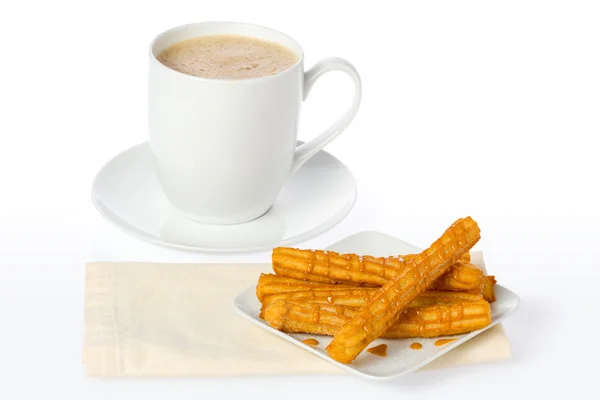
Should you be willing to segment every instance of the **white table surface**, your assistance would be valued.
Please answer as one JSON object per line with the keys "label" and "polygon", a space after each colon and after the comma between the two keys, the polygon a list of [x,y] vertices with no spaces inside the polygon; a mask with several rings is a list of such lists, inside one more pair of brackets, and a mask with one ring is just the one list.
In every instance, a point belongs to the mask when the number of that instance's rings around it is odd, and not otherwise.
{"label": "white table surface", "polygon": [[[592,3],[504,2],[495,4],[476,2],[398,4],[395,11],[374,0],[356,7],[347,2],[319,2],[318,7],[264,1],[204,3],[174,0],[167,3],[106,1],[96,7],[67,1],[14,4],[15,11],[0,16],[2,34],[20,32],[2,44],[5,57],[0,63],[1,138],[0,149],[0,399],[60,397],[65,399],[262,398],[309,399],[337,396],[348,398],[503,398],[596,397],[600,328],[600,192],[598,142],[600,131],[600,31],[598,6]],[[340,55],[353,61],[364,78],[364,102],[355,123],[327,149],[348,165],[359,182],[359,198],[353,212],[334,229],[301,245],[318,249],[361,230],[379,230],[424,247],[459,216],[472,215],[482,227],[481,249],[492,274],[522,297],[521,309],[504,324],[515,356],[511,361],[414,374],[395,381],[371,383],[351,376],[307,376],[169,380],[102,380],[85,378],[81,362],[84,262],[98,260],[192,262],[268,262],[268,252],[225,256],[180,252],[143,243],[114,229],[95,212],[89,200],[89,188],[95,172],[114,154],[145,139],[145,90],[146,46],[154,34],[173,25],[202,19],[251,21],[284,30],[304,44],[308,66],[325,55]],[[344,77],[333,75],[316,86],[304,110],[300,138],[309,139],[349,102],[350,88]]]}

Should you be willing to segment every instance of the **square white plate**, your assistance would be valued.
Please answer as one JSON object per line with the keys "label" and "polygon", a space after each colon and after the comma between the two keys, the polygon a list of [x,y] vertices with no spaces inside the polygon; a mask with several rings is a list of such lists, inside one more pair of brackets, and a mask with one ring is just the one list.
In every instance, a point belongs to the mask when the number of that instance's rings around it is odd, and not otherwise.
{"label": "square white plate", "polygon": [[[256,287],[253,285],[237,296],[233,302],[234,309],[240,314],[259,326],[288,341],[295,344],[343,369],[361,376],[373,379],[387,379],[399,376],[416,370],[420,368],[498,323],[516,310],[519,304],[519,297],[514,293],[500,285],[495,285],[496,301],[491,305],[492,311],[492,321],[490,325],[483,329],[466,334],[449,336],[458,339],[450,344],[438,347],[433,344],[439,338],[429,339],[422,338],[413,339],[379,339],[372,343],[369,347],[384,343],[388,345],[387,352],[387,357],[379,357],[364,351],[350,365],[342,364],[330,358],[325,350],[332,337],[325,336],[302,334],[289,334],[275,330],[258,317],[260,310],[260,303],[256,297]],[[419,253],[421,249],[388,235],[377,232],[361,232],[328,247],[328,250],[344,253],[352,253],[373,255],[377,257],[413,253]],[[485,270],[481,252],[471,252],[472,258],[472,263]],[[301,341],[310,337],[317,339],[320,344],[315,347],[307,346]],[[410,349],[410,343],[419,342],[423,347],[419,351]]]}

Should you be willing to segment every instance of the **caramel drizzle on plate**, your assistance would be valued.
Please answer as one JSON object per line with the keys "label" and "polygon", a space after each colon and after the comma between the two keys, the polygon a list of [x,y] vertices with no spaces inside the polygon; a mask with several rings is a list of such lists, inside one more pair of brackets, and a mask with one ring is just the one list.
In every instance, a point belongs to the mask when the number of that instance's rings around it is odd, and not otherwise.
{"label": "caramel drizzle on plate", "polygon": [[319,343],[316,339],[312,338],[308,338],[302,341],[302,342],[307,345],[312,346],[317,346]]}
{"label": "caramel drizzle on plate", "polygon": [[387,356],[387,345],[385,344],[380,344],[382,345],[375,346],[368,349],[366,350],[370,353],[378,356],[385,357]]}
{"label": "caramel drizzle on plate", "polygon": [[434,344],[436,346],[442,346],[455,341],[458,339],[454,338],[451,338],[449,339],[441,339],[437,340]]}
{"label": "caramel drizzle on plate", "polygon": [[423,347],[421,343],[419,343],[415,342],[410,345],[410,348],[414,350],[419,350]]}

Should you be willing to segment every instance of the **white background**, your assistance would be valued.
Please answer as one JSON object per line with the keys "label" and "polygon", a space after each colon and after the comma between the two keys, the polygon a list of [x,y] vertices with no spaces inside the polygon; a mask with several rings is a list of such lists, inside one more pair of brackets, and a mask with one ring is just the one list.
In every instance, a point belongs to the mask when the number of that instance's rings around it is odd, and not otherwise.
{"label": "white background", "polygon": [[[586,394],[596,398],[599,348],[600,204],[598,137],[600,130],[600,9],[597,2],[563,1],[442,2],[324,1],[95,1],[2,2],[0,27],[0,399],[57,397],[62,398],[261,398],[312,399],[337,394],[346,398],[550,398]],[[425,247],[458,216],[473,215],[483,230],[480,244],[491,273],[522,297],[522,307],[505,325],[515,355],[511,361],[435,372],[417,373],[396,381],[372,384],[351,376],[180,380],[98,380],[85,378],[81,361],[84,262],[96,260],[212,261],[268,261],[269,253],[228,256],[185,253],[144,244],[112,228],[95,212],[88,198],[93,175],[109,158],[146,138],[146,46],[155,35],[175,25],[204,20],[237,20],[266,25],[289,33],[304,45],[307,67],[324,56],[336,55],[351,59],[363,77],[364,101],[354,124],[327,149],[350,167],[359,182],[359,199],[352,213],[334,229],[301,245],[320,248],[361,230],[379,230]],[[334,119],[350,102],[351,86],[346,76],[331,74],[318,82],[304,108],[300,138],[309,139]]]}

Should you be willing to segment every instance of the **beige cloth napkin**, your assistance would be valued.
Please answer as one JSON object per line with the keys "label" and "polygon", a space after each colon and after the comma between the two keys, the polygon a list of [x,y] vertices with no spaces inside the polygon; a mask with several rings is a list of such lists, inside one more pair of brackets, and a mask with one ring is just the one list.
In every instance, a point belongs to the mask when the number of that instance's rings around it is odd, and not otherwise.
{"label": "beige cloth napkin", "polygon": [[[164,264],[142,263],[88,263],[86,267],[84,359],[86,372],[89,376],[112,377],[169,377],[236,376],[260,374],[338,374],[343,372],[325,361],[251,323],[234,312],[231,299],[251,285],[255,285],[260,272],[271,272],[270,264]],[[442,368],[465,364],[502,360],[510,357],[509,343],[501,326],[496,326],[430,363],[425,369]]]}

